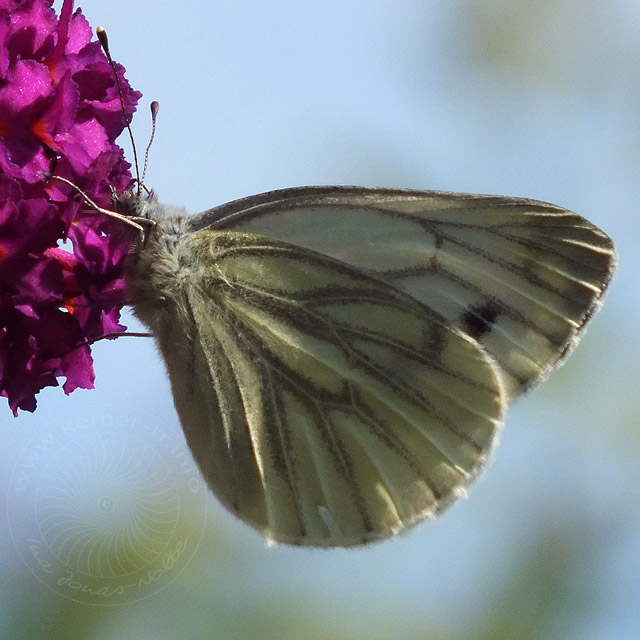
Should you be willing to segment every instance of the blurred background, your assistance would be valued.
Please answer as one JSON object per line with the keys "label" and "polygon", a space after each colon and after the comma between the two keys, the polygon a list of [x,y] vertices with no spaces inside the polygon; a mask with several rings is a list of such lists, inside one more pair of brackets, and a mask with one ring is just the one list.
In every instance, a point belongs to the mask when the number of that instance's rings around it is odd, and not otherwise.
{"label": "blurred background", "polygon": [[133,125],[141,151],[150,130],[147,105],[153,98],[162,104],[147,182],[164,202],[180,204],[193,212],[260,191],[306,184],[351,184],[517,195],[549,201],[577,211],[609,233],[617,243],[621,262],[605,303],[576,352],[550,380],[513,406],[494,460],[484,477],[442,519],[419,526],[401,537],[363,549],[321,551],[266,545],[262,538],[229,515],[204,489],[184,444],[162,364],[150,340],[125,338],[94,347],[98,388],[65,396],[59,388],[41,393],[37,412],[14,419],[3,406],[0,488],[7,507],[0,514],[0,638],[68,639],[348,639],[627,639],[640,635],[640,347],[638,343],[640,243],[640,4],[621,0],[356,0],[292,1],[193,0],[189,3],[77,0],[92,25],[107,28],[113,54],[145,97]]}

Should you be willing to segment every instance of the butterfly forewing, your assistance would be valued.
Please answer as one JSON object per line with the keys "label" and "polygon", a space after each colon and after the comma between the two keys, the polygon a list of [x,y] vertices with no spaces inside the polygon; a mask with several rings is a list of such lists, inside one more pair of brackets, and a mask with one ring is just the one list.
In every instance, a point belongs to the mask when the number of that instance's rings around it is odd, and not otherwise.
{"label": "butterfly forewing", "polygon": [[[249,233],[201,231],[184,238],[180,251],[199,258],[182,288],[182,303],[166,307],[153,328],[168,364],[176,405],[191,449],[211,488],[231,510],[273,540],[303,545],[348,546],[386,537],[441,510],[459,494],[481,468],[494,441],[505,405],[499,370],[479,343],[449,326],[440,315],[389,284],[317,252]],[[171,336],[172,325],[188,326],[186,347],[178,348]]]}
{"label": "butterfly forewing", "polygon": [[193,229],[234,229],[258,233],[319,252],[370,273],[412,296],[451,326],[481,342],[498,363],[508,398],[512,399],[547,374],[575,344],[608,283],[615,261],[612,242],[605,234],[578,215],[554,205],[531,200],[491,196],[348,187],[311,187],[271,192],[229,203],[193,218]]}

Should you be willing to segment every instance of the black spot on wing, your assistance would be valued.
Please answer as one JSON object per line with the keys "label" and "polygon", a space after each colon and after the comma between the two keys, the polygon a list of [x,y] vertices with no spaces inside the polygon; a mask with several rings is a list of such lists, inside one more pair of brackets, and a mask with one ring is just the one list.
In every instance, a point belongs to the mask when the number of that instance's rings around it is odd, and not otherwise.
{"label": "black spot on wing", "polygon": [[473,306],[464,313],[461,319],[461,328],[465,333],[478,340],[486,333],[491,330],[496,321],[499,314],[499,307],[491,301],[481,305]]}

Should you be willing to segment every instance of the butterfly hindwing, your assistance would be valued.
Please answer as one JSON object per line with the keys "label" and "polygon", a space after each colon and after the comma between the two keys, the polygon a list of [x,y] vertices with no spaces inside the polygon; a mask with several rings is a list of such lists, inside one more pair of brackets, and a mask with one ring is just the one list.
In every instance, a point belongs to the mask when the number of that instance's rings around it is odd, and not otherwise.
{"label": "butterfly hindwing", "polygon": [[[499,372],[493,360],[475,340],[454,329],[434,311],[389,284],[348,265],[305,248],[244,232],[198,231],[181,240],[180,253],[195,258],[180,291],[181,303],[165,309],[154,331],[167,362],[177,408],[189,445],[210,487],[231,510],[272,540],[315,546],[348,546],[386,537],[443,509],[463,491],[485,462],[500,424],[505,403]],[[184,326],[186,339],[178,346],[172,338],[171,326]]]}

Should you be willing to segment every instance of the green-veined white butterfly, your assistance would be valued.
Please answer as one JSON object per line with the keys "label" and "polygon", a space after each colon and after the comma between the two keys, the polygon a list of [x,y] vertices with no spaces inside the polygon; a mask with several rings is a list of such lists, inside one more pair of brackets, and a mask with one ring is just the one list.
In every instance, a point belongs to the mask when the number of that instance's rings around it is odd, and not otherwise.
{"label": "green-veined white butterfly", "polygon": [[116,209],[129,217],[155,221],[132,256],[127,279],[135,313],[150,328],[166,361],[176,406],[189,446],[211,489],[231,511],[273,541],[322,547],[359,545],[394,534],[440,512],[459,496],[484,467],[509,404],[561,362],[579,339],[611,277],[616,257],[610,238],[579,215],[554,205],[526,199],[439,192],[328,186],[286,189],[249,197],[188,217],[149,198],[122,196]]}

